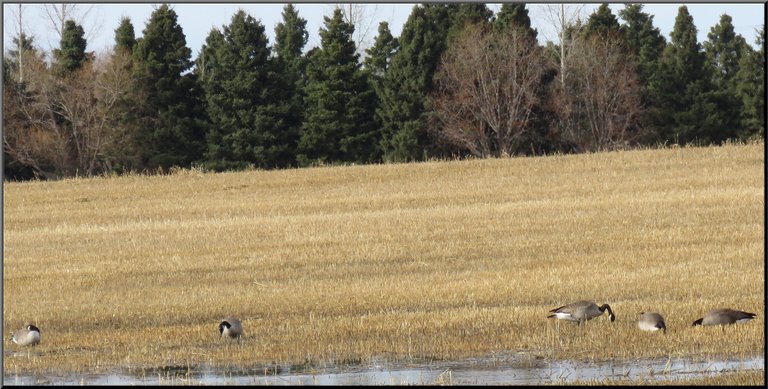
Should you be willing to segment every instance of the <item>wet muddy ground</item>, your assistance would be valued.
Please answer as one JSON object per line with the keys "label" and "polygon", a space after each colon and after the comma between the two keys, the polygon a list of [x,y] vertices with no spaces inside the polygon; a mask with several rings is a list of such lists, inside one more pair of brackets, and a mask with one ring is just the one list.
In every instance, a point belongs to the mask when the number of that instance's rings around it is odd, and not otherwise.
{"label": "wet muddy ground", "polygon": [[[670,380],[695,378],[727,372],[751,370],[764,370],[764,356],[759,356],[741,360],[698,360],[665,358],[653,360],[598,362],[564,361],[553,361],[522,355],[495,355],[487,358],[477,358],[453,361],[424,361],[414,360],[410,363],[396,363],[374,359],[370,363],[355,365],[334,365],[293,367],[285,365],[262,366],[249,369],[225,370],[208,366],[149,368],[137,367],[105,374],[23,375],[4,372],[3,378],[4,384],[17,385],[263,385],[426,385],[434,384],[453,385],[540,385],[592,380],[642,379]],[[21,355],[6,355],[6,358],[21,357]]]}

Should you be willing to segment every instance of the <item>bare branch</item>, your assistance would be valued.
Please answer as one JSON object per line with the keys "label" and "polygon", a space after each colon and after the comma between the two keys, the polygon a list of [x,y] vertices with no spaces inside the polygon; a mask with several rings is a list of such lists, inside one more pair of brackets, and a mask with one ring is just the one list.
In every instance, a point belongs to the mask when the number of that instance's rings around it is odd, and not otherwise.
{"label": "bare branch", "polygon": [[504,33],[479,26],[469,26],[444,55],[435,77],[435,89],[432,95],[436,117],[429,126],[449,143],[464,149],[479,157],[510,155],[518,153],[531,128],[534,108],[541,104],[542,75],[552,66],[532,36],[522,31],[513,30]]}
{"label": "bare branch", "polygon": [[610,150],[623,148],[640,135],[640,119],[643,109],[640,97],[640,85],[639,78],[617,39],[613,37],[588,37],[580,36],[573,40],[574,52],[568,59],[569,76],[565,80],[565,85],[557,88],[554,111],[559,113],[558,126],[566,141],[570,142],[577,151],[587,151]]}
{"label": "bare branch", "polygon": [[333,5],[334,9],[338,7],[342,10],[345,22],[354,25],[353,39],[356,45],[358,55],[364,56],[365,49],[369,48],[372,43],[372,33],[375,33],[379,23],[376,21],[376,17],[379,12],[379,6],[376,4],[359,4],[345,3],[343,4],[337,4]]}
{"label": "bare branch", "polygon": [[[58,37],[58,41],[54,43],[49,43],[52,48],[57,47],[62,37],[65,23],[68,20],[72,20],[83,27],[85,31],[85,39],[88,41],[93,41],[100,31],[103,26],[104,20],[93,13],[97,4],[43,4],[43,13],[47,20],[48,25],[51,30],[55,31]],[[90,19],[91,14],[96,16]]]}

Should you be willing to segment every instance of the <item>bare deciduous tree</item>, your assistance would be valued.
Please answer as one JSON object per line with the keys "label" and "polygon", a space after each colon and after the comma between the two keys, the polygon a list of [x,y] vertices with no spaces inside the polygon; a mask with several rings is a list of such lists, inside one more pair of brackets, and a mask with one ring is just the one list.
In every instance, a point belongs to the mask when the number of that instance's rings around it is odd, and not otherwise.
{"label": "bare deciduous tree", "polygon": [[[61,4],[45,4],[43,7],[43,14],[50,28],[56,32],[59,40],[61,39],[66,21],[71,19],[80,25],[85,26],[85,37],[87,41],[92,41],[94,37],[98,35],[103,25],[104,19],[97,16],[92,18],[93,12],[95,9],[96,4],[83,4],[63,3]],[[54,47],[58,47],[59,41],[51,44]]]}
{"label": "bare deciduous tree", "polygon": [[6,85],[4,92],[3,117],[3,144],[4,152],[8,158],[5,162],[11,166],[31,169],[36,177],[55,178],[69,163],[67,148],[68,139],[56,124],[55,120],[45,108],[46,100],[45,89],[52,83],[52,78],[42,55],[29,55],[25,57],[23,71],[25,75],[24,84]]}
{"label": "bare deciduous tree", "polygon": [[16,11],[11,10],[16,20],[18,31],[17,38],[18,36],[17,47],[17,59],[18,79],[20,83],[23,82],[23,61],[24,53],[23,40],[25,36],[23,26],[23,11],[22,4],[18,4],[18,10]]}
{"label": "bare deciduous tree", "polygon": [[564,84],[567,64],[566,60],[573,49],[568,32],[568,28],[581,23],[583,5],[571,5],[567,6],[563,4],[556,5],[554,4],[546,4],[544,10],[544,18],[554,29],[557,35],[557,40],[553,39],[546,34],[546,29],[542,29],[542,34],[544,38],[552,42],[556,41],[559,42],[559,51],[558,55],[560,62],[560,76],[561,84]]}
{"label": "bare deciduous tree", "polygon": [[444,55],[435,77],[435,87],[432,96],[436,116],[429,126],[447,142],[465,149],[476,156],[484,157],[516,154],[531,127],[535,107],[542,103],[540,99],[544,73],[552,66],[549,59],[531,36],[522,31],[501,32],[478,25],[469,25]]}
{"label": "bare deciduous tree", "polygon": [[622,50],[619,39],[612,37],[592,37],[578,36],[573,41],[574,49],[566,64],[570,70],[565,80],[565,85],[558,86],[555,94],[553,111],[558,112],[557,126],[564,139],[573,145],[576,151],[586,151],[609,150],[623,148],[639,136],[642,108],[639,78],[631,62],[627,60],[627,54]]}
{"label": "bare deciduous tree", "polygon": [[132,63],[130,52],[119,50],[109,57],[102,56],[97,64],[99,75],[95,81],[96,97],[99,102],[98,109],[102,127],[106,130],[100,151],[100,158],[104,166],[104,170],[111,171],[115,168],[115,163],[123,167],[137,166],[138,158],[135,141],[135,126],[130,126],[120,117],[133,109],[135,102],[134,87],[137,83],[136,76],[131,67]]}
{"label": "bare deciduous tree", "polygon": [[344,4],[337,4],[333,6],[340,8],[343,12],[345,22],[353,25],[355,29],[352,37],[355,42],[358,54],[364,57],[365,51],[371,45],[372,37],[371,35],[376,32],[378,24],[376,17],[379,12],[379,6],[376,4],[358,4],[346,3]]}
{"label": "bare deciduous tree", "polygon": [[131,87],[132,74],[122,61],[128,61],[128,53],[120,53],[97,62],[92,58],[79,69],[64,76],[59,75],[46,65],[42,57],[25,62],[25,84],[6,89],[4,97],[9,104],[4,107],[4,127],[3,146],[10,163],[23,166],[33,170],[37,176],[50,178],[59,176],[92,175],[111,170],[113,160],[126,158],[125,153],[130,151],[131,134],[114,125],[115,106]]}

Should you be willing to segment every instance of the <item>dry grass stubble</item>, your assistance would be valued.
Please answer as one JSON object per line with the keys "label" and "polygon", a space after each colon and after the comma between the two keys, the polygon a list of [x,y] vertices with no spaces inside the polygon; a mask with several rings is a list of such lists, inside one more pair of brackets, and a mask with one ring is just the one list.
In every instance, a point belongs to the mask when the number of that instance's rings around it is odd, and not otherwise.
{"label": "dry grass stubble", "polygon": [[[4,334],[31,321],[42,329],[42,344],[31,351],[33,357],[5,356],[5,372],[39,370],[95,371],[128,366],[181,366],[205,363],[233,368],[275,363],[353,362],[383,355],[396,361],[411,358],[452,359],[517,349],[546,358],[573,358],[597,360],[667,357],[751,356],[764,353],[764,144],[632,151],[584,155],[210,174],[188,171],[169,176],[141,176],[4,184]],[[619,319],[611,324],[602,316],[583,328],[545,318],[548,310],[581,298],[611,305]],[[753,323],[725,328],[690,328],[691,322],[718,305],[758,313]],[[633,320],[643,310],[659,311],[667,320],[668,335],[640,333]],[[218,340],[217,322],[229,314],[242,318],[246,335],[240,344]]]}

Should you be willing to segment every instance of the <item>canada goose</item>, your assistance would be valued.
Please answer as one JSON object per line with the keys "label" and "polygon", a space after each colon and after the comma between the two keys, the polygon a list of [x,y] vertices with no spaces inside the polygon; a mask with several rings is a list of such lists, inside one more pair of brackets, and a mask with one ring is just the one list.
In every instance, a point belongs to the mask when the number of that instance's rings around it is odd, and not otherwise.
{"label": "canada goose", "polygon": [[227,336],[231,338],[239,338],[243,333],[241,321],[237,318],[233,317],[229,317],[223,320],[219,325],[219,331],[222,336]]}
{"label": "canada goose", "polygon": [[753,319],[757,314],[725,308],[719,308],[709,311],[707,314],[693,322],[692,326],[703,325],[705,326],[710,325],[719,325],[739,323],[743,323]]}
{"label": "canada goose", "polygon": [[585,301],[578,301],[559,307],[549,311],[551,313],[546,318],[555,318],[563,320],[567,320],[577,322],[581,325],[585,322],[601,315],[606,310],[608,311],[608,315],[611,322],[615,321],[615,316],[607,303],[600,306],[591,301]]}
{"label": "canada goose", "polygon": [[32,324],[29,324],[24,328],[11,334],[11,340],[15,343],[22,346],[29,346],[38,344],[40,342],[41,336],[39,328]]}
{"label": "canada goose", "polygon": [[648,331],[656,331],[661,330],[666,334],[666,326],[663,318],[660,314],[653,312],[640,312],[640,317],[638,321],[638,326],[641,330]]}

